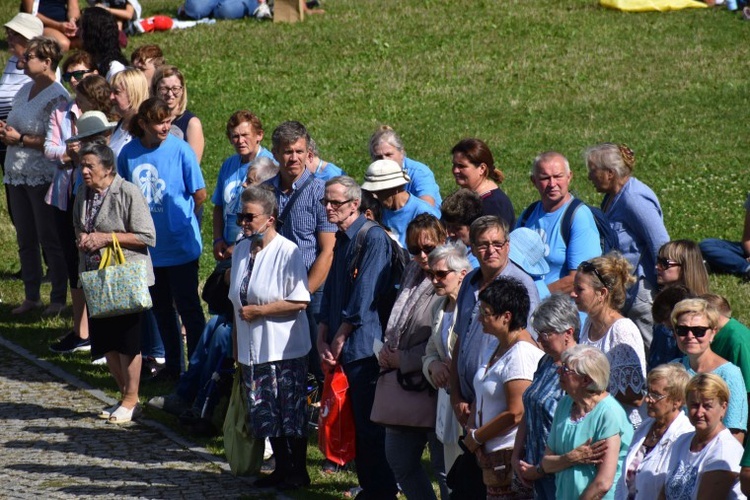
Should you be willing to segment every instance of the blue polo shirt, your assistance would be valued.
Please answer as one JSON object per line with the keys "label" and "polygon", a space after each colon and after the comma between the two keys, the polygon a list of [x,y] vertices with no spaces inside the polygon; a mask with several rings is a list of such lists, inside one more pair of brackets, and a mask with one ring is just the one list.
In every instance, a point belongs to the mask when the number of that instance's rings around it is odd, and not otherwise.
{"label": "blue polo shirt", "polygon": [[436,206],[440,206],[442,202],[438,185],[436,181],[433,173],[427,165],[409,158],[405,156],[403,164],[403,168],[407,173],[411,180],[407,183],[405,188],[409,193],[419,197],[426,195],[430,196],[435,200]]}
{"label": "blue polo shirt", "polygon": [[[236,214],[241,211],[240,196],[243,190],[242,184],[246,181],[248,167],[254,162],[243,163],[239,154],[235,154],[224,161],[219,172],[216,186],[211,199],[214,206],[222,208],[224,224],[223,235],[224,242],[230,245],[236,241],[241,229],[236,223]],[[255,158],[266,157],[275,161],[272,154],[266,149],[261,146]]]}
{"label": "blue polo shirt", "polygon": [[378,298],[386,293],[390,282],[392,248],[390,238],[382,228],[374,227],[367,232],[360,253],[356,276],[353,279],[349,272],[349,263],[356,258],[354,244],[358,232],[367,220],[364,215],[360,215],[347,230],[337,232],[333,261],[323,294],[318,321],[328,326],[328,334],[327,341],[330,343],[343,322],[351,323],[355,328],[345,342],[339,362],[345,364],[373,356],[373,341],[377,339],[382,340],[382,330],[377,308]]}
{"label": "blue polo shirt", "polygon": [[281,179],[279,174],[265,182],[274,188],[278,206],[279,218],[293,195],[298,189],[302,189],[291,208],[279,231],[281,235],[293,242],[299,247],[307,270],[309,271],[319,253],[317,234],[321,232],[336,233],[337,227],[328,221],[325,211],[319,200],[324,197],[325,183],[319,179],[313,178],[310,183],[305,186],[306,180],[312,176],[309,170],[305,169],[299,178],[292,184],[292,188],[288,193],[284,193],[280,188]]}
{"label": "blue polo shirt", "polygon": [[418,215],[424,213],[429,213],[440,219],[441,215],[439,208],[433,206],[414,195],[410,194],[409,198],[405,206],[400,209],[395,211],[383,208],[382,217],[383,225],[387,226],[398,239],[400,245],[406,249],[407,230],[409,223]]}

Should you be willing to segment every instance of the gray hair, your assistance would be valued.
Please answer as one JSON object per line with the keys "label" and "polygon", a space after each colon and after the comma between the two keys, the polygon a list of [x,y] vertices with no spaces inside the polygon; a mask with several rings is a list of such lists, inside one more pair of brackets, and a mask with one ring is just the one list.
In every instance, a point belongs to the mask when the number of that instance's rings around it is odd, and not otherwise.
{"label": "gray hair", "polygon": [[319,152],[316,141],[311,137],[310,137],[308,141],[308,149],[313,155],[314,156],[319,156]]}
{"label": "gray hair", "polygon": [[493,229],[502,230],[505,239],[508,240],[509,226],[505,220],[493,215],[487,215],[480,217],[473,222],[470,227],[470,242],[474,247],[478,238],[487,231]]}
{"label": "gray hair", "polygon": [[97,158],[110,175],[114,175],[116,173],[115,164],[115,157],[113,151],[106,144],[94,143],[87,143],[89,144],[84,144],[79,152],[79,157],[82,157],[86,155],[95,155]]}
{"label": "gray hair", "polygon": [[466,270],[467,272],[472,270],[472,266],[467,256],[467,248],[461,241],[450,242],[435,248],[428,256],[428,264],[431,267],[441,260],[444,260],[448,268],[453,271],[461,271]]}
{"label": "gray hair", "polygon": [[619,145],[612,143],[604,143],[587,148],[584,154],[584,160],[586,164],[598,169],[612,172],[620,179],[630,176],[633,170],[632,165],[628,165],[623,157],[622,152]]}
{"label": "gray hair", "polygon": [[361,200],[362,196],[362,190],[356,180],[348,176],[338,176],[330,179],[326,182],[325,187],[338,184],[345,188],[345,195],[348,199],[357,200]]}
{"label": "gray hair", "polygon": [[265,214],[271,215],[277,219],[278,217],[278,207],[276,197],[272,187],[264,184],[247,187],[241,194],[241,202],[243,205],[249,203],[255,203],[261,205]]}
{"label": "gray hair", "polygon": [[565,170],[565,174],[570,173],[570,167],[569,162],[565,156],[558,152],[554,151],[548,151],[540,154],[533,160],[532,167],[530,174],[533,177],[535,177],[538,170],[542,164],[557,157],[561,158],[564,162]]}
{"label": "gray hair", "polygon": [[297,121],[286,121],[277,126],[272,135],[272,147],[274,151],[276,151],[285,146],[294,143],[304,137],[307,146],[310,142],[310,137],[307,130],[303,124]]}
{"label": "gray hair", "polygon": [[369,150],[372,161],[376,161],[375,149],[377,146],[384,142],[392,146],[401,152],[404,152],[403,142],[396,132],[389,126],[383,125],[371,136],[369,144]]}
{"label": "gray hair", "polygon": [[571,328],[573,329],[573,337],[577,342],[579,338],[580,328],[580,318],[578,310],[568,294],[559,293],[555,293],[543,300],[532,314],[532,325],[535,331],[540,332],[550,332],[561,333]]}
{"label": "gray hair", "polygon": [[277,175],[280,168],[268,157],[256,157],[252,164],[248,168],[248,173],[255,170],[256,174],[257,183],[261,183]]}
{"label": "gray hair", "polygon": [[610,373],[610,364],[606,356],[600,349],[591,346],[578,344],[562,352],[561,361],[574,371],[580,375],[589,377],[592,381],[587,390],[593,393],[600,393],[608,389]]}

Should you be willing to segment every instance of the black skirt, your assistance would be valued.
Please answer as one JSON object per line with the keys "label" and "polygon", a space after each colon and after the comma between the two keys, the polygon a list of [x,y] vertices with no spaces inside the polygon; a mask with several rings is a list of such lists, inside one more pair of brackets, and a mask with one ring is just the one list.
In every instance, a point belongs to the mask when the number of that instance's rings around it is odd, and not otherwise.
{"label": "black skirt", "polygon": [[139,355],[141,351],[141,323],[142,313],[137,313],[107,318],[89,318],[89,331],[91,342],[91,353],[92,359],[99,359],[107,353],[112,351],[131,356]]}

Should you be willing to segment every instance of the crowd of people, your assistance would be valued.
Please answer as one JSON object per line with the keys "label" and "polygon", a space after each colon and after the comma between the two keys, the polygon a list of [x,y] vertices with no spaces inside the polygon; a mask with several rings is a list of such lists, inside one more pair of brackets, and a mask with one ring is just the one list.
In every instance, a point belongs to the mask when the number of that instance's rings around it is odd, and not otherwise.
{"label": "crowd of people", "polygon": [[[9,210],[16,232],[25,298],[11,313],[21,317],[44,307],[40,291],[45,261],[52,287],[43,315],[60,314],[71,291],[74,328],[50,348],[59,354],[90,349],[92,359],[104,359],[122,395],[119,403],[98,415],[117,425],[140,415],[139,387],[143,376],[172,383],[174,392],[149,400],[149,406],[177,414],[206,411],[206,385],[216,368],[234,360],[246,394],[248,427],[256,439],[269,439],[276,469],[255,484],[282,490],[307,487],[307,383],[340,366],[347,377],[356,438],[357,499],[437,498],[421,459],[426,447],[441,498],[738,498],[750,492],[750,442],[745,452],[750,381],[750,330],[736,320],[726,299],[711,292],[704,258],[714,269],[749,276],[750,214],[746,220],[742,242],[670,240],[657,195],[634,176],[635,154],[627,145],[608,143],[591,146],[584,155],[590,182],[604,196],[598,209],[571,195],[572,172],[567,159],[556,151],[541,153],[531,164],[530,178],[540,197],[519,214],[502,188],[503,176],[488,145],[478,138],[463,138],[450,151],[456,190],[443,198],[431,168],[409,157],[401,137],[389,126],[378,127],[369,140],[370,163],[361,184],[322,156],[304,124],[289,120],[273,128],[270,150],[261,146],[266,134],[260,117],[246,109],[227,117],[226,136],[236,153],[224,161],[211,195],[211,220],[206,222],[203,208],[208,195],[201,165],[205,144],[201,120],[189,111],[187,77],[154,45],[139,47],[127,61],[117,44],[118,20],[103,8],[86,8],[81,14],[83,49],[63,55],[64,45],[38,17],[22,12],[5,24],[11,56],[0,83],[2,162]],[[144,262],[153,309],[109,318],[89,318],[79,273],[98,269],[105,250],[117,243],[129,261]],[[214,268],[207,322],[200,301],[199,260],[203,250],[200,225],[212,224]]]}

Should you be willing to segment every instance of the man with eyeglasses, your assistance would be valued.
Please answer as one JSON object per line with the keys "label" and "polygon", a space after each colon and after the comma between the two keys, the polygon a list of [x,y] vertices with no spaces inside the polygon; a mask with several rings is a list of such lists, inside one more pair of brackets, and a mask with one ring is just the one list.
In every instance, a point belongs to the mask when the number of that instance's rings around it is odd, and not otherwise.
{"label": "man with eyeglasses", "polygon": [[526,289],[530,300],[529,316],[527,329],[533,336],[537,336],[531,326],[531,315],[539,303],[538,290],[532,278],[518,266],[509,259],[510,247],[509,233],[507,223],[496,216],[481,216],[470,225],[470,238],[472,251],[479,261],[479,267],[470,272],[463,281],[457,297],[455,331],[457,336],[452,355],[451,378],[451,403],[460,423],[465,427],[469,416],[469,408],[475,397],[473,385],[473,378],[479,368],[480,352],[492,352],[498,347],[498,341],[494,336],[484,335],[479,318],[478,292],[501,276],[513,277],[521,282]]}
{"label": "man with eyeglasses", "polygon": [[562,229],[564,215],[573,198],[569,190],[573,175],[567,160],[562,154],[552,151],[541,154],[534,159],[530,178],[540,195],[542,201],[531,204],[519,218],[516,227],[527,227],[539,233],[545,245],[545,257],[550,269],[544,280],[551,292],[571,293],[573,286],[573,282],[576,270],[580,263],[601,255],[600,236],[593,216],[589,208],[583,204],[576,209],[571,219],[568,242],[564,240]]}
{"label": "man with eyeglasses", "polygon": [[313,159],[310,149],[310,137],[304,125],[296,121],[287,121],[277,126],[272,135],[272,152],[276,161],[279,165],[279,174],[265,182],[274,189],[279,209],[279,233],[296,244],[300,249],[308,274],[308,283],[311,299],[306,310],[309,325],[312,348],[309,355],[309,370],[322,383],[323,377],[316,347],[317,333],[318,328],[316,318],[320,310],[324,286],[333,258],[333,251],[335,240],[336,226],[327,219],[324,207],[318,202],[324,195],[324,182],[316,178],[307,167]]}
{"label": "man with eyeglasses", "polygon": [[351,400],[356,434],[356,467],[359,484],[363,490],[356,498],[384,500],[396,498],[397,490],[395,479],[385,457],[385,432],[383,427],[373,423],[370,419],[379,367],[374,351],[374,342],[382,340],[382,330],[377,305],[379,298],[385,295],[390,284],[392,246],[390,238],[380,226],[371,227],[365,234],[361,247],[357,248],[357,235],[367,220],[360,210],[362,189],[351,177],[342,176],[333,178],[326,183],[324,196],[320,200],[329,221],[338,227],[333,260],[318,319],[317,347],[321,361],[328,371],[341,364],[349,382],[348,396]]}

